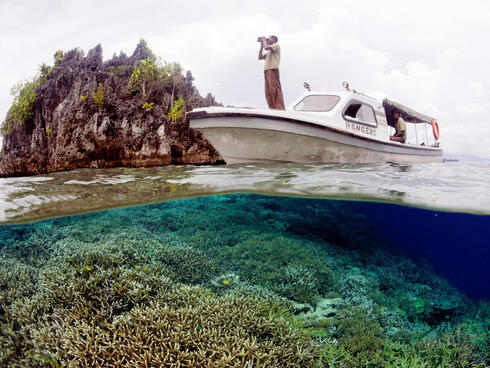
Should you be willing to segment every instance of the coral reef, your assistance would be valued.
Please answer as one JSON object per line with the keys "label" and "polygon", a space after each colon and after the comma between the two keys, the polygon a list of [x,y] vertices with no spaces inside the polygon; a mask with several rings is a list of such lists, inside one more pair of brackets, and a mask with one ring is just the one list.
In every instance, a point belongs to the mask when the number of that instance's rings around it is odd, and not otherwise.
{"label": "coral reef", "polygon": [[[292,367],[313,366],[318,356],[318,347],[311,338],[290,327],[286,320],[279,318],[273,312],[281,306],[235,290],[234,295],[214,296],[209,290],[172,281],[167,275],[175,275],[176,271],[171,268],[178,263],[180,267],[194,267],[193,258],[200,253],[196,250],[182,253],[182,247],[154,246],[154,259],[147,265],[136,262],[146,258],[138,249],[138,242],[133,243],[132,256],[120,257],[130,248],[117,250],[104,243],[97,249],[90,243],[77,242],[68,246],[65,238],[59,241],[60,249],[39,273],[39,282],[35,285],[18,274],[29,275],[29,270],[24,266],[14,264],[16,273],[6,268],[1,280],[9,285],[2,293],[4,321],[0,338],[5,350],[1,362],[23,366],[42,366],[39,356],[48,357],[63,366],[97,367],[129,364],[134,366],[165,365],[181,362],[181,366],[224,366],[233,367],[286,364]],[[192,283],[196,278],[189,278],[186,270],[182,270],[180,278]],[[34,291],[27,303],[25,289]],[[24,289],[13,289],[15,285],[25,282]],[[10,258],[9,250],[4,248],[3,256]],[[29,345],[23,345],[22,340],[29,340]]]}
{"label": "coral reef", "polygon": [[[228,195],[217,197],[198,198],[50,220],[37,223],[0,228],[0,366],[19,367],[165,366],[200,367],[473,367],[489,365],[490,319],[489,303],[476,304],[440,277],[424,261],[412,259],[389,244],[375,233],[364,220],[338,202],[245,195]],[[310,233],[296,227],[306,225],[310,213]],[[346,223],[356,224],[351,234]]]}

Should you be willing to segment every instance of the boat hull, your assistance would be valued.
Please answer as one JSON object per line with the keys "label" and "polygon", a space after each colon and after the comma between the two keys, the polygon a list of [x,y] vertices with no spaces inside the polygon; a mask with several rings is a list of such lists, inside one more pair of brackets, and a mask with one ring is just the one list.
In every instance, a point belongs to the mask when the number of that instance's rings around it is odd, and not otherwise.
{"label": "boat hull", "polygon": [[442,162],[442,150],[437,148],[396,143],[377,140],[317,124],[291,119],[252,116],[248,114],[241,116],[236,114],[211,116],[204,114],[198,116],[189,115],[191,128],[201,131],[222,157],[227,164],[259,162],[333,163],[365,163],[388,162],[409,164],[416,163]]}

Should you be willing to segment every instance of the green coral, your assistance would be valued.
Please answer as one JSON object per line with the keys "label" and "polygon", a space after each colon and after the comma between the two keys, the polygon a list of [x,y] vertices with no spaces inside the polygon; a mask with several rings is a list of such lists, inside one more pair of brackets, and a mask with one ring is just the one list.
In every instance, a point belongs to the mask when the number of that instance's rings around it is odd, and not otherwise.
{"label": "green coral", "polygon": [[419,298],[417,298],[414,302],[415,313],[418,314],[420,314],[424,312],[424,306],[425,304],[423,300]]}
{"label": "green coral", "polygon": [[188,246],[166,246],[155,250],[152,258],[154,262],[160,263],[166,266],[173,280],[189,284],[197,284],[204,283],[214,274],[215,266],[208,256],[199,250]]}
{"label": "green coral", "polygon": [[39,354],[37,357],[37,359],[47,364],[52,368],[63,368],[63,365],[55,358],[48,354]]}

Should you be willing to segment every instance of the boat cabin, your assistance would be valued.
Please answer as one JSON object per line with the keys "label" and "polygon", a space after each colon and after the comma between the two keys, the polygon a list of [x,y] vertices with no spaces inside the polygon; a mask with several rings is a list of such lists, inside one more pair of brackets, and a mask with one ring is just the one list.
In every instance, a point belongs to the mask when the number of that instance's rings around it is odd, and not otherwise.
{"label": "boat cabin", "polygon": [[[324,121],[327,116],[329,124],[338,128],[375,138],[383,140],[389,140],[389,136],[393,135],[395,122],[392,113],[395,109],[399,111],[407,126],[407,144],[438,147],[438,126],[434,119],[395,102],[386,99],[381,103],[374,98],[355,91],[347,90],[348,91],[325,92],[318,92],[308,91],[298,98],[289,106],[289,110],[310,115],[310,119],[315,115],[322,116]],[[433,124],[437,126],[437,139],[435,129]],[[430,134],[432,130],[434,134]]]}

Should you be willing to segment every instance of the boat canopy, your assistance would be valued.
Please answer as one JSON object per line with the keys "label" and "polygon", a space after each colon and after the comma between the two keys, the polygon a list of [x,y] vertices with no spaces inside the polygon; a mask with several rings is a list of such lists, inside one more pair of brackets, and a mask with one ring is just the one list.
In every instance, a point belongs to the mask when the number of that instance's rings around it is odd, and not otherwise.
{"label": "boat canopy", "polygon": [[382,104],[383,104],[388,122],[389,125],[393,126],[395,122],[392,113],[393,110],[399,110],[403,119],[406,121],[414,123],[422,123],[431,124],[435,119],[426,115],[419,113],[399,103],[385,99],[384,99]]}

